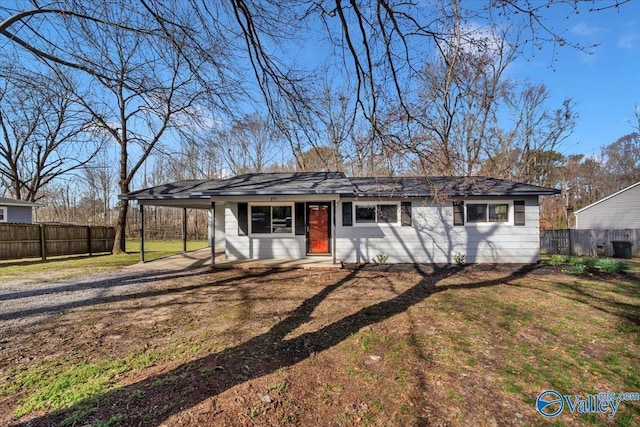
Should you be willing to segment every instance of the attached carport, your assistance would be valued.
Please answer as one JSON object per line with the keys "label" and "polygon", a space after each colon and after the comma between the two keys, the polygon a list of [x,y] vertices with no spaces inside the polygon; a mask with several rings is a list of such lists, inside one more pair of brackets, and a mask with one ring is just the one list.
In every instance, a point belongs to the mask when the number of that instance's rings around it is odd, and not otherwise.
{"label": "attached carport", "polygon": [[145,206],[158,206],[182,209],[182,234],[183,252],[187,252],[187,209],[199,209],[209,211],[208,237],[210,249],[211,264],[215,266],[216,247],[224,246],[224,205],[212,201],[211,197],[198,194],[205,189],[215,181],[209,180],[186,180],[167,184],[128,193],[118,196],[122,200],[136,201],[139,206],[140,224],[140,261],[145,263]]}

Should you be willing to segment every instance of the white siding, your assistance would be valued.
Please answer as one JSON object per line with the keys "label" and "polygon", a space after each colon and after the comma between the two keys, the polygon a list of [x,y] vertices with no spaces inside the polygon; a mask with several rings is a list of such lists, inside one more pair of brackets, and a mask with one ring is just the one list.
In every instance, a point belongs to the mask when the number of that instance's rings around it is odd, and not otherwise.
{"label": "white siding", "polygon": [[237,203],[227,203],[225,211],[225,254],[228,259],[298,259],[306,257],[306,240],[305,236],[276,236],[272,235],[268,236],[238,236]]}
{"label": "white siding", "polygon": [[[389,263],[453,263],[455,253],[465,254],[467,263],[527,263],[539,261],[539,214],[537,198],[517,198],[526,201],[525,216],[525,226],[513,226],[513,210],[510,206],[510,223],[467,224],[463,226],[453,226],[453,207],[451,202],[447,202],[443,205],[433,201],[416,200],[412,201],[412,226],[386,225],[342,227],[342,203],[338,206],[337,249],[337,258],[346,262],[370,262],[379,253],[387,254]],[[505,202],[505,198],[482,201]]]}
{"label": "white siding", "polygon": [[[215,232],[214,234],[211,212],[209,209],[208,216],[208,238],[209,246],[218,248],[225,246],[225,205],[222,203],[215,203]],[[215,237],[215,242],[212,242],[212,235],[216,236]]]}
{"label": "white siding", "polygon": [[600,201],[580,211],[576,212],[576,229],[640,229],[640,187],[639,183]]}
{"label": "white siding", "polygon": [[[509,205],[509,223],[467,224],[463,226],[453,226],[453,207],[450,201],[442,205],[432,200],[417,199],[412,201],[412,226],[390,225],[342,226],[342,202],[337,202],[336,223],[336,259],[346,262],[370,262],[379,253],[387,254],[389,263],[453,263],[455,253],[466,255],[466,263],[531,263],[539,260],[539,210],[537,197],[509,199],[481,199],[476,202],[510,203],[514,200],[525,200],[526,226],[513,226],[513,206]],[[229,202],[225,204],[225,222],[226,258],[233,259],[282,258],[297,259],[306,257],[306,236],[238,236],[237,203]],[[465,199],[466,204],[475,201],[470,199]],[[387,198],[381,202],[391,201]]]}

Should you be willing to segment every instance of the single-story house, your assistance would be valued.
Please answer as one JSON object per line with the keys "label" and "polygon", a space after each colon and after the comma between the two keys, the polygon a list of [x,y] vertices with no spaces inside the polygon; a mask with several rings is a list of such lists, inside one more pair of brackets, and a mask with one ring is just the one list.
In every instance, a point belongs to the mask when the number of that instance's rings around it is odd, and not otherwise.
{"label": "single-story house", "polygon": [[574,212],[575,216],[575,229],[597,229],[601,230],[614,229],[640,229],[640,211],[637,206],[640,206],[640,181],[594,203]]}
{"label": "single-story house", "polygon": [[45,206],[41,204],[4,197],[0,197],[0,223],[32,223],[33,219],[33,208]]}
{"label": "single-story house", "polygon": [[245,174],[226,179],[175,182],[122,195],[122,199],[137,201],[141,206],[148,205],[211,209],[210,245],[224,246],[226,259],[297,259],[311,257],[323,257],[334,262],[370,262],[379,255],[391,263],[452,263],[462,255],[468,263],[530,263],[539,261],[539,196],[559,194],[556,189],[484,177],[390,177],[352,178],[337,172],[313,172],[309,173],[263,173]]}

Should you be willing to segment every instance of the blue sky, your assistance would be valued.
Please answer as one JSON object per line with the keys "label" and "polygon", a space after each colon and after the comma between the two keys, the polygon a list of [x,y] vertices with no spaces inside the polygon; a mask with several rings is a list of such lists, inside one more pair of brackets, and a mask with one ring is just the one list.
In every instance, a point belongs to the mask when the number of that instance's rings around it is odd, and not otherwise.
{"label": "blue sky", "polygon": [[551,101],[554,108],[561,105],[562,99],[569,97],[575,101],[579,117],[574,134],[563,147],[564,154],[577,153],[589,155],[599,153],[602,146],[614,142],[620,137],[633,131],[635,105],[640,103],[640,1],[634,0],[621,7],[620,11],[614,9],[568,16],[555,12],[550,21],[557,29],[564,29],[563,35],[568,39],[585,45],[600,44],[591,50],[589,54],[567,47],[556,49],[556,58],[554,62],[551,48],[537,54],[527,63],[522,62],[516,65],[515,73],[532,81],[546,83],[553,97]]}

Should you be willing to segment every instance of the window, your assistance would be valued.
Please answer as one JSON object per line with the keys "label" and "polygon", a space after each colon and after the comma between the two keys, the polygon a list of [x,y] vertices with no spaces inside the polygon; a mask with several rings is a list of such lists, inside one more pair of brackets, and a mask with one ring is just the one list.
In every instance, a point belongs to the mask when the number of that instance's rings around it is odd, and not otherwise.
{"label": "window", "polygon": [[293,234],[292,214],[293,210],[291,205],[251,205],[251,234]]}
{"label": "window", "polygon": [[398,222],[398,209],[397,205],[377,205],[377,221],[380,222],[389,223],[393,224]]}
{"label": "window", "polygon": [[467,222],[487,222],[486,216],[487,204],[467,204]]}
{"label": "window", "polygon": [[388,224],[398,224],[398,219],[399,215],[398,212],[399,204],[395,203],[389,204],[356,204],[355,209],[355,224],[373,224],[377,223]]}
{"label": "window", "polygon": [[489,204],[488,207],[489,222],[508,222],[508,204]]}
{"label": "window", "polygon": [[487,222],[491,223],[498,222],[508,222],[509,218],[508,213],[509,204],[488,204],[467,204],[467,222],[474,223],[478,223]]}
{"label": "window", "polygon": [[0,207],[0,222],[7,222],[7,208],[5,207]]}

